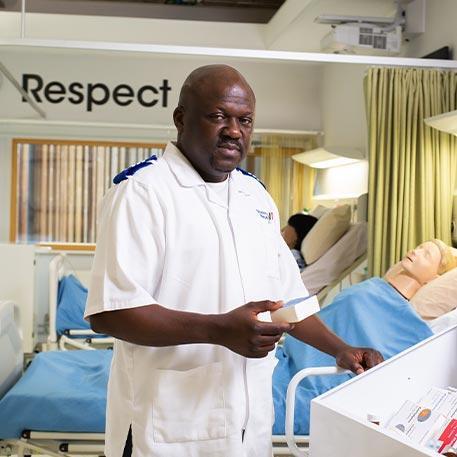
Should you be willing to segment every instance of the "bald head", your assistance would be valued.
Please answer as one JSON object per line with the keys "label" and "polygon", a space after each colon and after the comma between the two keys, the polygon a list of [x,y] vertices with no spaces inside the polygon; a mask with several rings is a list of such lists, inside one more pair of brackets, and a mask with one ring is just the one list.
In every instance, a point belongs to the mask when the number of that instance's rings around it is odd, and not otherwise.
{"label": "bald head", "polygon": [[244,159],[250,146],[250,142],[253,126],[255,106],[255,97],[252,89],[241,74],[232,67],[225,65],[209,65],[195,69],[186,79],[180,92],[179,103],[174,112],[174,121],[178,131],[177,145],[203,179],[208,182],[219,182],[225,180],[230,172]]}
{"label": "bald head", "polygon": [[198,98],[207,96],[218,89],[235,85],[239,85],[245,88],[252,98],[255,104],[255,96],[253,90],[242,75],[235,69],[227,65],[219,64],[213,64],[200,67],[192,71],[185,80],[181,89],[179,99],[179,105],[184,107],[189,103]]}

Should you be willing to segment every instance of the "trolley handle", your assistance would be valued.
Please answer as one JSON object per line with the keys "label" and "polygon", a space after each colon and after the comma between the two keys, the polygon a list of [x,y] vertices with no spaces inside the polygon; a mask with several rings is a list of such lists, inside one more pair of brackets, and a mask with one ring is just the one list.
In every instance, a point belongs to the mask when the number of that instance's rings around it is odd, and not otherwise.
{"label": "trolley handle", "polygon": [[299,448],[295,442],[294,431],[295,399],[297,386],[303,379],[309,376],[342,374],[351,373],[351,371],[337,366],[333,366],[331,367],[316,367],[303,369],[296,373],[290,382],[287,389],[286,404],[286,416],[285,427],[287,444],[290,450],[295,457],[307,457],[308,454]]}

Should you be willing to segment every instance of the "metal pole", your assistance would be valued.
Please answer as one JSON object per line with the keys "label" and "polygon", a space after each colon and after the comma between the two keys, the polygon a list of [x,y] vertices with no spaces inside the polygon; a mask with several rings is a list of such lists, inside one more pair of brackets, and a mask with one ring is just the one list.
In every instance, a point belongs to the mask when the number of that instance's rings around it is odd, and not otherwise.
{"label": "metal pole", "polygon": [[21,0],[21,39],[24,39],[25,37],[25,23],[26,5],[26,0]]}
{"label": "metal pole", "polygon": [[0,64],[0,71],[13,85],[27,101],[30,105],[42,118],[46,118],[46,113],[42,110],[22,87],[1,61]]}

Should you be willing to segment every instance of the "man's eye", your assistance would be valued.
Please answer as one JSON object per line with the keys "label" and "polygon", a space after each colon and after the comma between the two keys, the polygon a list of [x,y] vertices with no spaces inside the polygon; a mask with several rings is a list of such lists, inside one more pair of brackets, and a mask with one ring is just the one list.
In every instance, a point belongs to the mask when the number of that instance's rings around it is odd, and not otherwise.
{"label": "man's eye", "polygon": [[250,118],[241,118],[240,121],[241,124],[246,125],[251,125],[252,123],[252,119]]}
{"label": "man's eye", "polygon": [[221,113],[214,113],[210,115],[210,118],[214,120],[222,120],[224,119],[224,115]]}

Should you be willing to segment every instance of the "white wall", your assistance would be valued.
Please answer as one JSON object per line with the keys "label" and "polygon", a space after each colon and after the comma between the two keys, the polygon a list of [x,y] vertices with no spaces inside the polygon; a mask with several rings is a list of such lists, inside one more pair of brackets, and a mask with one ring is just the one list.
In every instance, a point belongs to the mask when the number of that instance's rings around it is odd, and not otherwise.
{"label": "white wall", "polygon": [[[411,57],[420,57],[428,54],[444,46],[450,46],[454,49],[454,53],[457,53],[457,1],[453,0],[426,0],[426,16],[425,33],[412,40],[406,47],[406,56]],[[455,54],[454,59],[457,57]]]}
{"label": "white wall", "polygon": [[335,200],[335,196],[340,199],[347,199],[356,198],[368,191],[368,161],[360,161],[354,163],[330,168],[326,169],[318,170],[317,177],[317,183],[316,187],[318,194],[315,193],[315,201],[324,200]]}
{"label": "white wall", "polygon": [[324,66],[322,86],[322,129],[324,133],[324,146],[345,147],[349,149],[358,149],[366,153],[367,133],[363,87],[363,79],[366,69],[365,65],[347,64],[328,64]]}
{"label": "white wall", "polygon": [[[315,64],[295,63],[238,61],[234,59],[200,58],[185,56],[134,55],[125,53],[84,52],[75,50],[32,49],[2,50],[0,60],[21,84],[23,73],[39,74],[43,79],[45,84],[55,81],[62,83],[67,89],[72,82],[79,82],[83,84],[87,93],[87,84],[105,83],[112,92],[117,85],[127,82],[136,93],[143,85],[151,85],[158,89],[166,78],[172,88],[168,95],[168,107],[161,107],[161,93],[157,96],[159,101],[154,107],[145,108],[135,101],[128,106],[120,106],[111,101],[104,105],[94,105],[91,111],[87,111],[87,103],[71,104],[66,94],[64,102],[55,104],[45,101],[39,105],[46,113],[46,119],[60,121],[109,122],[132,124],[147,124],[172,125],[172,113],[177,103],[180,88],[187,74],[196,67],[210,63],[227,63],[233,65],[243,73],[254,89],[257,99],[256,128],[274,129],[319,130],[321,126],[320,97],[321,66]],[[27,103],[21,101],[21,96],[9,81],[5,80],[0,87],[0,118],[15,119],[30,118],[37,120],[38,116]],[[154,95],[149,90],[144,97],[150,101]],[[101,98],[103,93],[95,91],[94,97]],[[38,94],[43,98],[42,91]]]}

